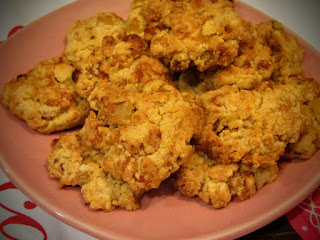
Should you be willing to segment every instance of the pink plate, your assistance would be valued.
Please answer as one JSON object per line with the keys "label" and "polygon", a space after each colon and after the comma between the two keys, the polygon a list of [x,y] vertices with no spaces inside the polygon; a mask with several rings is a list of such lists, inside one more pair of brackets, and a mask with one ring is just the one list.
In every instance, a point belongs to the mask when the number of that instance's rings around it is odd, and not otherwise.
{"label": "pink plate", "polygon": [[[49,213],[64,222],[78,229],[88,233],[100,239],[183,239],[187,238],[208,239],[233,239],[253,231],[269,223],[287,212],[307,197],[320,183],[320,150],[308,161],[296,161],[282,164],[279,178],[273,183],[264,187],[253,198],[242,202],[235,200],[226,209],[217,210],[197,199],[186,198],[165,185],[160,189],[151,191],[143,197],[141,210],[131,212],[119,210],[108,213],[101,211],[93,211],[85,204],[78,188],[66,188],[59,191],[57,180],[49,178],[47,170],[47,158],[51,140],[60,134],[45,136],[29,129],[25,123],[10,115],[9,111],[1,105],[0,110],[0,159],[1,167],[16,186],[28,197]],[[65,45],[67,31],[71,23],[79,19],[87,18],[96,14],[100,11],[112,11],[125,18],[129,10],[129,1],[107,0],[80,0],[56,11],[34,22],[0,45],[0,91],[2,91],[4,83],[8,81],[15,76],[24,72],[40,61],[61,54]],[[304,65],[307,76],[312,77],[320,81],[320,55],[304,41],[299,39],[300,44],[305,50],[306,55]],[[244,4],[237,2],[237,10],[248,20],[257,22],[269,19],[267,16]]]}

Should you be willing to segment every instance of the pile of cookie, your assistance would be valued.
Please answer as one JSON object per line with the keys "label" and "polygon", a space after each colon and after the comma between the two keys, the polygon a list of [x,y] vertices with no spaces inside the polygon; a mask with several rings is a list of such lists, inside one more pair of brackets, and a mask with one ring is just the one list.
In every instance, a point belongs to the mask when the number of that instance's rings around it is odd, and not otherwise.
{"label": "pile of cookie", "polygon": [[92,209],[110,211],[118,207],[134,211],[140,207],[139,201],[145,192],[159,187],[162,181],[171,177],[175,185],[184,196],[197,197],[217,208],[225,207],[233,198],[248,199],[266,184],[276,180],[278,173],[277,161],[281,158],[310,158],[320,147],[320,87],[316,80],[306,78],[302,69],[303,53],[295,38],[288,34],[279,22],[272,21],[255,24],[245,21],[236,12],[233,1],[223,0],[181,0],[177,1],[161,0],[136,0],[131,3],[128,19],[124,19],[111,12],[100,13],[88,19],[76,21],[69,30],[63,55],[40,62],[32,69],[7,83],[2,91],[2,102],[13,114],[27,122],[31,128],[45,135],[77,127],[81,127],[65,134],[52,142],[48,168],[50,177],[59,179],[59,186],[80,186],[84,199]]}

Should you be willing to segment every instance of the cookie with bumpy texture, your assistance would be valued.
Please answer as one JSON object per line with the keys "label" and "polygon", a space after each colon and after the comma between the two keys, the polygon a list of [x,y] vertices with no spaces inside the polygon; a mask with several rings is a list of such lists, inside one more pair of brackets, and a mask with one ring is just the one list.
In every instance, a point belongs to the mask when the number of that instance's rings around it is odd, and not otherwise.
{"label": "cookie with bumpy texture", "polygon": [[197,71],[191,70],[181,73],[176,83],[177,88],[182,92],[189,92],[197,96],[208,91],[217,89],[220,87],[227,85],[236,87],[240,89],[253,89],[259,87],[264,81],[268,81],[274,72],[275,66],[275,62],[274,57],[270,48],[263,45],[257,42],[250,47],[243,48],[241,52],[234,60],[235,61],[226,67],[218,69],[212,69],[201,73]]}
{"label": "cookie with bumpy texture", "polygon": [[118,41],[111,37],[105,38],[103,46],[103,52],[106,57],[102,62],[101,67],[101,71],[108,76],[108,81],[122,85],[129,85],[133,87],[136,87],[147,82],[155,79],[167,82],[170,82],[169,73],[168,69],[157,59],[148,55],[148,46],[147,42],[137,35],[127,35]]}
{"label": "cookie with bumpy texture", "polygon": [[235,86],[240,89],[253,89],[258,87],[265,81],[269,80],[274,72],[276,65],[274,56],[270,48],[261,44],[257,41],[252,47],[243,49],[235,59],[233,63],[222,69],[210,71],[208,71],[200,77],[208,86],[207,88],[213,90],[225,85],[231,85]]}
{"label": "cookie with bumpy texture", "polygon": [[98,112],[97,116],[92,113],[87,120],[84,128],[92,143],[93,148],[103,153],[105,158],[101,164],[105,170],[111,173],[116,179],[123,180],[129,183],[133,190],[157,188],[163,180],[167,178],[180,167],[184,160],[192,154],[194,149],[189,143],[195,132],[199,132],[202,125],[202,109],[199,103],[189,94],[181,94],[171,85],[162,81],[155,80],[144,84],[138,93],[135,89],[118,88],[118,85],[104,81],[100,81],[90,97],[91,104]]}
{"label": "cookie with bumpy texture", "polygon": [[162,60],[168,67],[174,71],[183,71],[195,66],[200,71],[204,71],[212,67],[229,65],[238,54],[239,45],[244,44],[251,39],[252,25],[246,22],[236,13],[232,1],[225,0],[213,1],[205,0],[197,1],[193,0],[173,1],[165,0],[167,1],[136,0],[131,3],[129,17],[126,25],[128,34],[136,34],[150,42],[150,52],[152,56]]}
{"label": "cookie with bumpy texture", "polygon": [[271,21],[258,24],[254,26],[254,37],[252,41],[246,45],[239,48],[239,54],[231,64],[224,68],[207,72],[203,77],[203,81],[207,83],[212,91],[224,85],[233,85],[241,89],[253,89],[259,86],[265,81],[271,81],[280,82],[287,77],[303,75],[302,60],[303,62],[303,51],[293,36],[286,32],[282,24],[276,21]]}
{"label": "cookie with bumpy texture", "polygon": [[304,74],[302,64],[304,55],[304,51],[299,45],[296,38],[287,32],[282,24],[276,21],[270,21],[261,23],[256,26],[257,41],[261,43],[261,44],[270,48],[274,57],[275,63],[275,68],[271,78],[274,81],[280,81],[285,78],[293,76],[300,76]]}
{"label": "cookie with bumpy texture", "polygon": [[231,86],[223,86],[216,90],[205,93],[199,96],[199,101],[203,104],[205,111],[204,128],[200,135],[195,137],[199,149],[207,153],[213,159],[219,163],[225,164],[229,164],[233,162],[241,162],[247,164],[253,164],[255,168],[261,166],[263,167],[275,165],[285,151],[287,144],[297,142],[302,132],[304,121],[303,112],[300,111],[303,104],[291,91],[292,87],[289,85],[272,85],[267,82],[258,89],[252,90],[240,90]]}
{"label": "cookie with bumpy texture", "polygon": [[202,152],[196,152],[182,165],[176,175],[176,186],[184,196],[191,197],[199,196],[202,200],[216,208],[221,208],[226,207],[231,200],[235,197],[239,197],[240,200],[244,200],[251,197],[266,184],[273,182],[277,178],[278,170],[277,165],[264,168],[254,168],[254,167],[239,163],[233,163],[225,165],[217,163]]}
{"label": "cookie with bumpy texture", "polygon": [[128,210],[134,210],[138,209],[140,205],[139,200],[143,192],[134,192],[127,183],[114,179],[110,173],[104,171],[99,164],[99,159],[103,158],[103,155],[97,151],[95,151],[90,147],[90,143],[82,136],[82,129],[78,132],[68,133],[60,138],[53,141],[51,147],[51,152],[49,156],[48,165],[49,173],[50,177],[59,179],[59,187],[68,186],[81,186],[81,191],[86,202],[94,210],[102,209],[106,211],[111,211],[118,207]]}
{"label": "cookie with bumpy texture", "polygon": [[114,13],[108,12],[103,12],[84,20],[79,20],[73,23],[68,32],[67,39],[67,43],[64,52],[65,57],[71,62],[75,64],[78,68],[86,68],[91,67],[92,63],[100,62],[102,58],[101,48],[104,37],[109,36],[116,38],[120,38],[124,35],[125,31],[124,26],[124,20],[118,16]]}
{"label": "cookie with bumpy texture", "polygon": [[300,107],[301,108],[292,108],[301,116],[302,122],[302,129],[298,141],[293,143],[289,143],[286,149],[286,151],[283,157],[288,158],[295,158],[308,159],[319,149],[320,145],[320,87],[319,83],[312,79],[305,78],[300,76],[301,77],[292,77],[281,80],[285,85],[280,85],[276,87],[284,87],[288,89],[283,97],[293,95],[289,98],[294,101],[295,99]]}
{"label": "cookie with bumpy texture", "polygon": [[[280,83],[285,79],[289,77],[297,77],[303,75],[302,60],[303,62],[303,51],[293,36],[286,32],[282,24],[276,21],[270,21],[261,23],[256,25],[252,25],[252,38],[244,44],[239,46],[238,53],[233,62],[229,65],[217,68],[212,68],[202,73],[190,70],[181,74],[180,78],[177,82],[177,86],[180,91],[187,91],[199,95],[210,90],[214,90],[224,85],[228,85],[247,90],[254,89],[258,87],[266,81],[278,82]],[[190,75],[196,75],[190,78]]]}
{"label": "cookie with bumpy texture", "polygon": [[[234,84],[227,84],[213,91],[208,82],[200,80],[198,75],[190,71],[180,75],[177,85],[180,91],[192,93],[203,103],[206,112],[205,129],[202,135],[195,137],[199,149],[217,157],[218,162],[226,163],[242,161],[257,164],[271,164],[281,157],[288,158],[309,158],[320,148],[319,99],[320,86],[314,79],[310,79],[300,76],[282,77],[280,82],[271,79],[267,82],[261,81],[255,88],[247,90],[240,87],[238,82]],[[264,140],[264,133],[269,134],[270,140]],[[232,82],[232,78],[228,79]]]}
{"label": "cookie with bumpy texture", "polygon": [[[201,126],[199,117],[202,111],[200,104],[189,94],[181,94],[171,85],[168,70],[159,60],[146,55],[147,43],[140,37],[136,35],[127,35],[118,41],[112,37],[105,37],[102,50],[106,57],[101,63],[101,71],[105,74],[105,78],[100,80],[90,94],[88,100],[92,109],[97,112],[97,117],[91,116],[84,127],[88,136],[92,137],[93,144],[94,148],[104,153],[106,157],[101,165],[117,179],[127,181],[134,190],[157,188],[163,180],[169,177],[171,173],[176,171],[182,163],[184,158],[192,153],[193,148],[189,143],[194,132]],[[104,140],[112,137],[113,141]]]}
{"label": "cookie with bumpy texture", "polygon": [[67,44],[64,51],[64,55],[69,61],[73,63],[77,70],[76,79],[77,80],[76,89],[79,95],[86,98],[90,95],[90,91],[94,88],[94,85],[104,76],[100,71],[100,67],[102,60],[106,57],[102,52],[103,41],[105,37],[111,37],[115,39],[121,39],[125,34],[124,20],[114,13],[108,12],[103,12],[84,20],[80,20],[73,23],[68,32],[67,40]]}
{"label": "cookie with bumpy texture", "polygon": [[99,76],[94,83],[89,79],[80,74],[77,79],[76,88],[78,92],[86,93],[86,97],[89,99],[91,93],[98,82],[102,80],[114,83],[119,85],[138,89],[140,85],[152,80],[157,79],[163,81],[170,82],[169,73],[168,69],[157,59],[149,56],[147,52],[148,45],[143,39],[136,35],[126,35],[120,39],[117,39],[111,36],[108,36],[103,39],[102,48],[101,50],[104,57],[100,64],[99,71]]}
{"label": "cookie with bumpy texture", "polygon": [[[128,35],[118,41],[111,37],[105,38],[104,41],[103,51],[108,57],[102,61],[101,70],[105,75],[102,83],[98,83],[91,93],[88,100],[92,108],[98,112],[100,121],[103,118],[109,125],[120,125],[129,123],[128,118],[134,109],[132,102],[135,96],[147,91],[148,93],[157,92],[162,87],[170,92],[172,88],[168,70],[159,60],[146,55],[147,43],[137,35]],[[126,99],[130,93],[130,102]],[[102,92],[100,88],[104,88]]]}
{"label": "cookie with bumpy texture", "polygon": [[35,67],[24,74],[19,75],[5,85],[2,94],[2,101],[4,105],[10,109],[11,113],[28,123],[29,127],[39,132],[47,134],[62,131],[83,124],[86,117],[88,116],[90,109],[88,102],[77,94],[75,90],[75,84],[72,78],[75,69],[71,63],[62,57],[56,57],[39,63]]}

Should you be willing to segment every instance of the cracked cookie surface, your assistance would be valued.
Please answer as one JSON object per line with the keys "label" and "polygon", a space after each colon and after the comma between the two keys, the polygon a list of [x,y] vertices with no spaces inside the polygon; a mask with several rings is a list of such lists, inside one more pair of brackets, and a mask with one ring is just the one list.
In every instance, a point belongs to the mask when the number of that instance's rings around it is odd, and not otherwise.
{"label": "cracked cookie surface", "polygon": [[74,67],[64,57],[56,57],[39,63],[35,67],[24,74],[19,75],[4,86],[2,97],[2,101],[4,105],[10,109],[11,113],[28,123],[29,127],[39,132],[47,134],[62,131],[83,124],[86,117],[88,116],[90,109],[88,102],[77,94],[75,90],[75,85],[72,79],[72,75],[74,71]]}
{"label": "cracked cookie surface", "polygon": [[92,90],[97,82],[104,77],[100,70],[102,60],[106,57],[103,53],[102,46],[103,46],[104,38],[109,37],[116,39],[122,38],[125,34],[124,20],[122,18],[111,12],[103,12],[84,20],[80,20],[73,23],[68,32],[67,43],[64,51],[64,55],[69,61],[73,63],[77,71],[75,75],[76,85],[76,90],[79,95],[85,98],[88,98]]}
{"label": "cracked cookie surface", "polygon": [[231,200],[235,197],[239,197],[240,200],[244,200],[251,197],[266,184],[273,182],[277,177],[278,173],[278,169],[277,165],[264,168],[254,168],[254,167],[239,163],[233,163],[225,165],[217,163],[202,152],[196,152],[184,163],[177,173],[176,184],[182,194],[188,197],[193,197],[198,196],[205,202],[212,205],[215,208],[221,208],[226,207]]}
{"label": "cracked cookie surface", "polygon": [[[317,101],[317,94],[314,96],[311,92],[319,90],[318,84],[314,80],[306,81],[306,80],[299,83],[285,84],[274,84],[266,83],[263,88],[252,90],[240,90],[231,86],[224,86],[216,90],[205,93],[199,96],[199,100],[203,105],[205,109],[204,129],[200,135],[195,137],[198,145],[197,147],[208,154],[219,163],[226,164],[233,162],[240,162],[248,164],[252,164],[256,167],[274,165],[285,152],[288,144],[295,144],[303,137],[305,129],[311,128],[310,132],[314,131],[318,131],[318,126],[311,115],[304,114],[313,110],[305,104],[309,102]],[[309,100],[302,96],[304,92],[309,92]],[[313,139],[316,144],[318,137],[313,134]],[[312,126],[311,121],[316,125]],[[316,87],[312,91],[312,86]]]}
{"label": "cracked cookie surface", "polygon": [[146,190],[153,188],[157,188],[163,180],[169,177],[171,173],[175,172],[184,161],[194,150],[190,143],[190,141],[194,133],[200,131],[202,118],[202,110],[199,105],[191,95],[179,93],[175,88],[166,82],[156,81],[152,81],[145,84],[141,91],[122,89],[104,81],[100,81],[99,85],[92,94],[90,99],[98,109],[98,116],[91,114],[87,124],[84,127],[91,138],[93,143],[93,147],[106,155],[102,165],[106,171],[109,171],[115,178],[127,181],[133,189],[137,189],[142,188]]}
{"label": "cracked cookie surface", "polygon": [[48,167],[50,177],[59,179],[59,187],[70,186],[81,186],[81,191],[86,202],[91,208],[97,210],[101,209],[107,211],[111,211],[118,207],[128,210],[137,210],[140,206],[139,200],[143,193],[142,191],[134,191],[130,188],[129,184],[123,181],[119,181],[112,177],[110,173],[104,171],[98,160],[104,157],[98,151],[94,151],[90,146],[90,143],[83,137],[82,130],[78,132],[69,133],[53,141],[51,147],[51,152],[49,156],[49,163]]}
{"label": "cracked cookie surface", "polygon": [[127,26],[127,32],[138,35],[150,42],[150,51],[151,55],[161,60],[174,71],[182,71],[194,66],[200,71],[204,71],[212,67],[219,66],[225,66],[231,63],[237,55],[239,46],[251,38],[250,33],[251,26],[238,16],[231,1],[224,0],[214,1],[205,0],[199,1],[166,1],[136,0],[131,5]]}

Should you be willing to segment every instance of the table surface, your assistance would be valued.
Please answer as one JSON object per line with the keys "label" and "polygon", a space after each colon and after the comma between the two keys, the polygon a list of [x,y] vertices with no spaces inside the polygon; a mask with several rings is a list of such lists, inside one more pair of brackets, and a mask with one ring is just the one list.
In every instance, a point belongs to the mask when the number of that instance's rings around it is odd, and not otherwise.
{"label": "table surface", "polygon": [[[320,23],[320,18],[318,12],[320,8],[320,1],[316,0],[309,0],[305,1],[297,0],[284,0],[280,1],[276,0],[242,0],[245,2],[264,12],[268,15],[278,20],[302,37],[320,52],[320,29],[315,25]],[[18,25],[26,25],[38,18],[58,8],[74,1],[75,0],[13,0],[1,0],[0,15],[0,40],[6,39],[8,32],[14,27]],[[291,226],[284,215],[277,220],[258,230],[239,239],[243,240],[254,239],[302,239]],[[60,234],[58,239],[73,239],[94,240],[94,238],[88,235],[70,227],[60,222],[40,209],[37,213],[46,219],[47,223],[53,224],[64,230]],[[0,169],[0,186],[8,180]],[[0,239],[6,239],[0,231]],[[21,198],[25,197],[20,192]]]}
{"label": "table surface", "polygon": [[266,226],[251,233],[238,239],[239,240],[284,240],[282,239],[289,240],[298,240],[302,239],[296,232],[290,224],[286,217],[284,216],[283,216],[278,219],[274,221]]}

